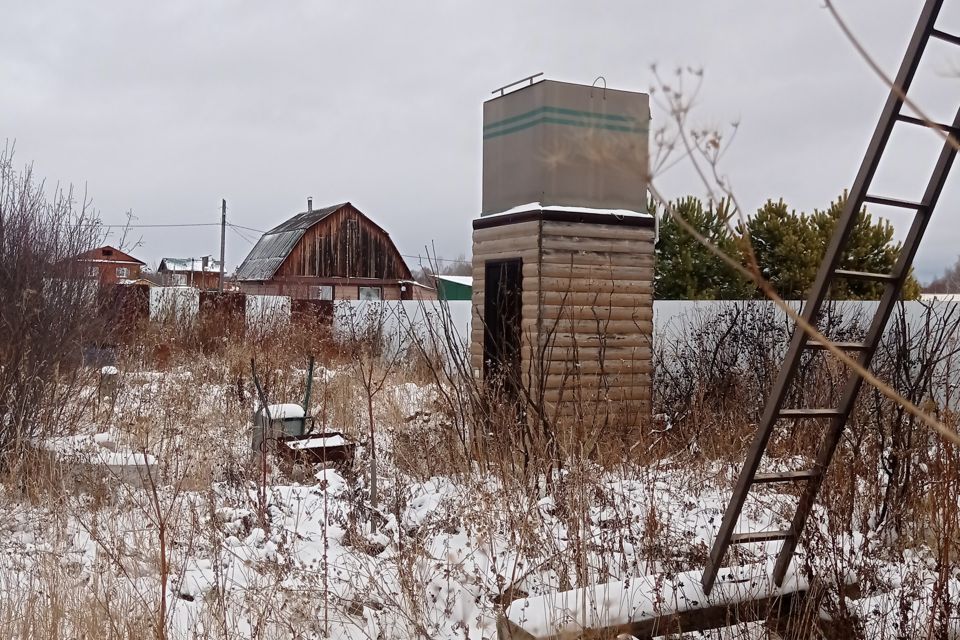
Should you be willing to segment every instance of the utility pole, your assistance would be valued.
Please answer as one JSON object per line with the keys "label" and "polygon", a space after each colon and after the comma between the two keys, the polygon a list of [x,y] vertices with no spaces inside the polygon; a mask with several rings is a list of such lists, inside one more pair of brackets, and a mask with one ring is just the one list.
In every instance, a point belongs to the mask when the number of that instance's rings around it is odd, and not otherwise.
{"label": "utility pole", "polygon": [[220,263],[219,284],[218,289],[219,293],[223,293],[224,287],[225,236],[226,222],[226,200],[222,198],[221,217],[221,232],[220,255]]}

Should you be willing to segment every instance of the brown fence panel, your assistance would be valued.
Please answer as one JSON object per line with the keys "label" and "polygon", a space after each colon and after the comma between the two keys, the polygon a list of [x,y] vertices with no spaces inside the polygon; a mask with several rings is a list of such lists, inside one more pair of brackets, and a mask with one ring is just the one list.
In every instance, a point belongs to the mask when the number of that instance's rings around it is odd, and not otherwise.
{"label": "brown fence panel", "polygon": [[244,293],[232,292],[200,291],[198,322],[197,323],[198,337],[202,346],[206,348],[226,337],[238,337],[243,336],[245,328],[245,311],[246,297]]}
{"label": "brown fence panel", "polygon": [[108,285],[102,288],[99,295],[100,315],[109,328],[114,341],[126,342],[136,336],[143,324],[150,319],[150,299],[149,286],[143,284],[121,285]]}
{"label": "brown fence panel", "polygon": [[326,300],[306,299],[293,299],[291,302],[291,323],[308,327],[319,327],[332,328],[334,312],[334,305],[333,301]]}

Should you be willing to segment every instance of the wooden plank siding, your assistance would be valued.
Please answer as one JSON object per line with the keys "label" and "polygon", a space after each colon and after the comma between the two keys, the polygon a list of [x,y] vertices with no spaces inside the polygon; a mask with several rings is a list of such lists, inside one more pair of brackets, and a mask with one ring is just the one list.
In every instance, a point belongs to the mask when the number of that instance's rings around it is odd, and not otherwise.
{"label": "wooden plank siding", "polygon": [[[487,262],[520,258],[523,262],[522,290],[536,292],[535,278],[530,278],[528,268],[539,263],[539,220],[475,231],[473,241],[473,272],[471,338],[471,365],[477,377],[482,375],[483,365],[485,278],[485,266]],[[533,324],[527,324],[528,317],[523,315],[521,350],[521,384],[532,389],[539,372],[531,369],[536,361],[532,347],[538,343],[536,317]]]}
{"label": "wooden plank siding", "polygon": [[475,376],[483,376],[485,265],[488,261],[522,258],[522,383],[535,398],[542,398],[549,418],[586,434],[604,425],[632,428],[649,420],[652,378],[654,227],[607,217],[608,223],[558,220],[545,215],[532,221],[527,214],[522,222],[496,224],[482,218],[475,222],[473,241],[473,278],[471,363]]}
{"label": "wooden plank siding", "polygon": [[[380,288],[382,300],[396,300],[412,298],[413,292],[409,284],[412,274],[387,232],[348,202],[321,210],[309,210],[298,215],[265,234],[248,258],[255,255],[261,264],[252,268],[252,272],[261,275],[238,278],[241,289],[246,293],[264,295],[283,295],[298,299],[315,299],[317,286],[332,286],[334,300],[358,300],[361,287]],[[282,237],[302,233],[292,246]],[[265,262],[279,265],[274,268],[261,265]],[[268,248],[258,253],[261,244]]]}
{"label": "wooden plank siding", "polygon": [[359,287],[377,287],[381,289],[383,301],[409,299],[401,289],[403,285],[393,281],[366,281],[342,279],[275,279],[264,283],[243,283],[242,289],[246,293],[253,295],[279,295],[286,296],[296,299],[310,299],[310,288],[320,284],[334,286],[334,300],[356,300],[359,296]]}
{"label": "wooden plank siding", "polygon": [[387,233],[355,208],[349,205],[342,207],[307,230],[278,269],[274,278],[307,277],[338,278],[366,278],[382,280],[411,280],[411,274]]}

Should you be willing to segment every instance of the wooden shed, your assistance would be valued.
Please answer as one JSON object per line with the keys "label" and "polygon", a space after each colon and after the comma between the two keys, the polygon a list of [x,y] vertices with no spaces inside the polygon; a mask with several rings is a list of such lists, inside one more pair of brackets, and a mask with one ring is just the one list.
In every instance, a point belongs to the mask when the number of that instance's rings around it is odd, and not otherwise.
{"label": "wooden shed", "polygon": [[[599,429],[628,432],[649,420],[652,378],[652,314],[655,219],[646,212],[646,151],[649,109],[645,94],[595,90],[589,87],[544,81],[487,102],[484,106],[484,210],[473,222],[473,312],[471,360],[474,374],[509,395],[523,399],[527,415],[540,409],[558,426],[569,426],[583,438],[596,438]],[[553,148],[563,148],[568,155],[560,166],[544,162]]]}
{"label": "wooden shed", "polygon": [[307,211],[298,214],[264,234],[237,270],[236,280],[242,291],[252,294],[289,296],[296,299],[335,300],[393,300],[410,298],[413,292],[406,283],[412,279],[411,273],[387,232],[349,202],[318,209],[312,208],[312,201],[308,200]]}
{"label": "wooden shed", "polygon": [[435,275],[434,279],[436,283],[437,298],[442,300],[455,301],[472,299],[472,277],[468,276],[442,275]]}

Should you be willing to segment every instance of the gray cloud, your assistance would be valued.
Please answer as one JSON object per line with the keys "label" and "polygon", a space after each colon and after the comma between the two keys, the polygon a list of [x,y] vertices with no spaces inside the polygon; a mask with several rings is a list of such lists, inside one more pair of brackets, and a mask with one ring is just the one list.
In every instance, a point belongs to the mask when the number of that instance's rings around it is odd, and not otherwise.
{"label": "gray cloud", "polygon": [[[0,1],[0,138],[16,139],[19,161],[35,161],[37,172],[53,180],[86,184],[105,220],[119,223],[128,208],[144,223],[217,221],[220,197],[227,197],[232,222],[264,230],[301,209],[308,194],[319,204],[350,200],[388,228],[404,254],[416,254],[432,243],[446,256],[469,252],[470,222],[480,208],[480,106],[492,88],[541,69],[551,78],[588,83],[602,73],[613,87],[644,90],[651,86],[650,64],[703,66],[707,76],[696,117],[707,124],[742,123],[725,167],[746,209],[782,196],[796,208],[823,207],[852,182],[886,92],[848,45],[817,0],[785,3],[755,0],[664,2],[642,1],[418,2],[395,3],[302,1],[275,3],[218,0],[145,3],[111,0],[94,3]],[[921,3],[847,0],[838,5],[885,69],[896,70]],[[920,76],[918,92],[938,117],[949,118],[960,99],[960,52],[944,48],[931,50],[929,69]],[[922,277],[934,276],[959,253],[955,211],[960,195],[952,179],[917,263]],[[145,230],[140,254],[151,263],[166,255],[198,255],[218,252],[217,228]],[[882,174],[888,193],[917,188],[910,180],[936,151],[910,140]],[[661,178],[672,195],[702,192],[689,173],[677,168]],[[237,265],[250,245],[232,233],[228,237],[228,265]],[[943,15],[944,29],[960,31],[960,13]]]}

